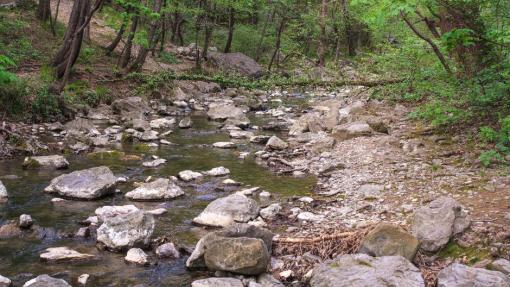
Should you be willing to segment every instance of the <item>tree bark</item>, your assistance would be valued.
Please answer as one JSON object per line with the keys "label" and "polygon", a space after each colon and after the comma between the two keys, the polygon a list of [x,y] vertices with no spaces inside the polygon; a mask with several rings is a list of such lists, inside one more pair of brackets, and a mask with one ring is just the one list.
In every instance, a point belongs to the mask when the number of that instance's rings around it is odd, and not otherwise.
{"label": "tree bark", "polygon": [[56,25],[58,17],[59,11],[61,0],[58,0],[57,3],[55,11],[55,14],[53,19],[52,21],[50,17],[50,21],[52,33],[55,37],[56,35]]}
{"label": "tree bark", "polygon": [[262,52],[262,47],[266,32],[267,27],[270,20],[274,15],[275,11],[268,13],[266,20],[264,23],[259,42],[257,46],[256,54],[255,56],[255,60],[258,62],[260,59]]}
{"label": "tree bark", "polygon": [[[107,48],[106,46],[107,54],[108,55],[110,55],[116,48],[122,39],[124,33],[126,28],[129,21],[129,19],[127,16],[123,21],[119,30],[116,36],[112,42]],[[127,12],[129,13],[129,9]]]}
{"label": "tree bark", "polygon": [[318,46],[317,45],[318,64],[319,66],[324,67],[325,63],[325,48],[327,39],[326,38],[326,24],[327,12],[328,4],[327,0],[322,0],[320,8],[319,19],[320,32]]}
{"label": "tree bark", "polygon": [[404,12],[400,12],[400,14],[402,18],[410,29],[420,38],[429,44],[437,57],[440,61],[444,68],[448,74],[452,74],[452,71],[449,66],[444,56],[441,52],[438,47],[432,40],[421,33],[413,24],[407,17]]}
{"label": "tree bark", "polygon": [[121,68],[126,68],[128,64],[131,57],[132,46],[134,38],[138,25],[139,20],[139,16],[137,14],[133,16],[128,37],[125,46],[124,50],[121,56],[120,65]]}
{"label": "tree bark", "polygon": [[281,36],[283,32],[285,24],[286,19],[284,18],[282,18],[279,25],[277,32],[276,38],[275,49],[272,56],[268,67],[268,71],[271,71],[272,66],[279,52],[281,43]]}
{"label": "tree bark", "polygon": [[342,0],[342,12],[345,24],[344,26],[348,49],[348,55],[352,57],[356,56],[355,43],[355,38],[353,32],[351,19],[349,9],[349,4],[348,0]]}
{"label": "tree bark", "polygon": [[230,7],[229,10],[228,32],[228,35],[226,45],[224,51],[224,53],[228,53],[230,52],[233,38],[235,22],[235,11],[233,7]]}
{"label": "tree bark", "polygon": [[44,21],[51,20],[51,11],[50,0],[39,0],[37,11],[37,18],[42,21]]}

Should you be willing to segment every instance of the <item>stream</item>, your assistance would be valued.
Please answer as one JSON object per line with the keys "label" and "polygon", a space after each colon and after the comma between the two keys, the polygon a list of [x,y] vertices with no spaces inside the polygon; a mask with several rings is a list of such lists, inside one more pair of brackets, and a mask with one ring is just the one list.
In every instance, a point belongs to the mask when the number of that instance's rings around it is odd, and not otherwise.
{"label": "stream", "polygon": [[[247,140],[232,140],[238,144],[237,149],[219,149],[211,147],[212,142],[231,141],[227,131],[218,130],[218,123],[208,121],[204,114],[197,113],[192,115],[193,125],[191,129],[174,128],[174,132],[165,138],[176,145],[161,145],[157,148],[128,144],[110,147],[105,150],[118,150],[130,155],[139,155],[144,160],[149,160],[152,154],[168,160],[166,164],[155,168],[143,168],[140,161],[124,161],[119,157],[107,157],[69,154],[65,156],[70,164],[69,169],[60,171],[46,170],[24,170],[21,165],[23,161],[21,157],[0,161],[0,178],[10,194],[7,203],[0,203],[0,226],[10,220],[16,220],[22,213],[31,215],[37,228],[18,237],[0,240],[0,274],[11,278],[16,286],[40,274],[47,274],[64,279],[74,286],[79,275],[86,273],[91,275],[86,286],[134,286],[140,284],[147,286],[189,286],[193,279],[206,276],[204,272],[188,272],[185,267],[186,256],[176,260],[157,259],[153,251],[147,250],[152,263],[146,267],[124,263],[125,253],[114,253],[97,249],[95,238],[79,238],[70,236],[83,226],[79,223],[93,214],[96,208],[107,205],[123,205],[132,204],[144,210],[149,210],[164,207],[168,212],[156,218],[156,227],[153,237],[166,236],[178,246],[192,247],[205,232],[203,228],[195,226],[190,221],[203,210],[210,201],[244,188],[257,186],[273,194],[271,201],[280,201],[293,196],[309,195],[317,180],[312,176],[301,178],[278,176],[256,163],[252,156],[254,151],[262,149],[261,145],[252,144]],[[117,194],[95,201],[83,201],[69,200],[59,203],[50,202],[55,196],[42,192],[51,179],[61,174],[106,164],[117,176],[126,176],[129,182],[119,184]],[[218,188],[226,177],[206,177],[201,181],[189,183],[179,183],[185,192],[184,196],[169,201],[147,202],[133,202],[125,198],[123,194],[133,189],[133,183],[143,181],[149,176],[158,177],[176,176],[182,170],[204,171],[222,165],[231,171],[230,178],[244,185],[226,190]],[[93,262],[65,264],[51,264],[40,261],[39,254],[47,248],[65,246],[81,252],[96,255]],[[262,124],[268,118],[249,114],[253,124]],[[247,159],[239,159],[239,151],[253,152]],[[255,131],[256,134],[276,134],[269,132]]]}

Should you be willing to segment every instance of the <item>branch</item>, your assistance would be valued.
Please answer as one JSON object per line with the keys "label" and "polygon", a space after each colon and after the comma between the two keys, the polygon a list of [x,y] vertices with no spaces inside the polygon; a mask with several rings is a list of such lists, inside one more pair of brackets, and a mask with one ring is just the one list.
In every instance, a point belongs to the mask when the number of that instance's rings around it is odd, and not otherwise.
{"label": "branch", "polygon": [[333,240],[342,238],[346,238],[355,234],[357,233],[355,232],[341,232],[343,233],[338,233],[334,234],[311,238],[306,238],[284,237],[275,237],[273,238],[273,242],[278,243],[304,243],[308,244],[320,242],[329,240]]}

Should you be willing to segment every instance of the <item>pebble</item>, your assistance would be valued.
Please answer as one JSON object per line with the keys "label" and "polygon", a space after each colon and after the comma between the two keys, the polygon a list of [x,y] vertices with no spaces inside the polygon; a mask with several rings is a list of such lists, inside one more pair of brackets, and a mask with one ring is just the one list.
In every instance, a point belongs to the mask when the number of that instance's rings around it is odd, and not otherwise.
{"label": "pebble", "polygon": [[148,257],[147,255],[142,249],[138,248],[132,248],[130,249],[129,249],[125,258],[126,261],[128,262],[137,264],[142,265],[146,265],[148,262]]}
{"label": "pebble", "polygon": [[19,227],[22,228],[28,228],[32,226],[33,224],[33,220],[31,216],[26,214],[22,214],[19,218]]}
{"label": "pebble", "polygon": [[83,274],[78,277],[77,281],[80,285],[84,286],[86,285],[88,280],[90,276],[89,274]]}

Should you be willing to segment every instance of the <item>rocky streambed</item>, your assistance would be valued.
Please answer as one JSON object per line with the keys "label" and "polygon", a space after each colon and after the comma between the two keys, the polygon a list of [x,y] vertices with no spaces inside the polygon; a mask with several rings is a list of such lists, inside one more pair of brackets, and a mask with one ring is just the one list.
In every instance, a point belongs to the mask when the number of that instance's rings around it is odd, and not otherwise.
{"label": "rocky streambed", "polygon": [[[485,204],[484,190],[491,187],[492,197],[508,198],[507,181],[495,173],[481,175],[455,152],[461,141],[431,135],[432,146],[427,135],[418,137],[406,118],[407,108],[370,99],[363,87],[349,87],[330,92],[247,91],[240,89],[221,89],[212,83],[182,82],[169,96],[159,100],[146,101],[138,97],[129,97],[84,112],[71,122],[15,126],[27,136],[15,148],[51,156],[16,157],[0,161],[0,286],[83,286],[246,286],[250,287],[305,286],[510,286],[508,252],[510,238],[503,207],[494,211],[494,223],[484,224],[479,208]],[[467,257],[447,257],[452,246],[472,250],[481,249]],[[482,183],[465,193],[465,181]],[[442,153],[430,153],[438,144]]]}

